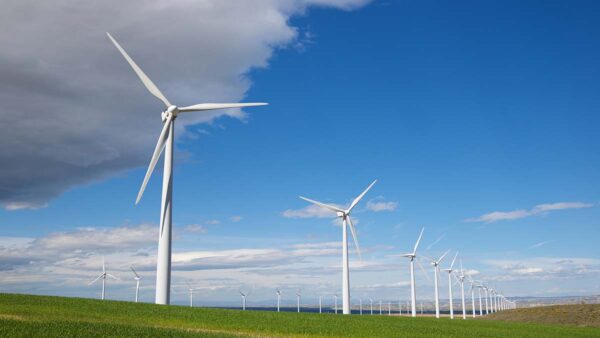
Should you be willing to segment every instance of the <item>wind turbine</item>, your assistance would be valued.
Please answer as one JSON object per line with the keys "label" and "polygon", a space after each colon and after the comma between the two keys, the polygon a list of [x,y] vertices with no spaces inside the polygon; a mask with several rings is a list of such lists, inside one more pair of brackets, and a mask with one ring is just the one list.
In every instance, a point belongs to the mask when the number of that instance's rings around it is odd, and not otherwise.
{"label": "wind turbine", "polygon": [[482,298],[482,292],[483,286],[477,281],[475,281],[479,283],[475,286],[478,288],[479,304],[479,310],[480,316],[483,316]]}
{"label": "wind turbine", "polygon": [[342,265],[343,269],[342,278],[342,288],[343,314],[351,314],[350,303],[350,294],[349,285],[350,281],[349,276],[348,247],[348,238],[347,231],[348,223],[359,257],[362,256],[361,255],[356,232],[354,225],[350,216],[352,210],[377,181],[378,180],[374,180],[359,196],[354,199],[348,209],[345,210],[338,207],[326,204],[301,196],[298,197],[306,201],[330,210],[336,212],[336,215],[342,219],[342,230],[343,234],[342,243]]}
{"label": "wind turbine", "polygon": [[470,284],[470,288],[472,304],[472,317],[474,318],[476,317],[476,313],[475,296],[474,290],[476,286],[474,280],[470,277],[472,276],[468,275],[466,276]]}
{"label": "wind turbine", "polygon": [[135,276],[134,278],[136,282],[135,300],[136,304],[138,302],[139,288],[141,278],[137,273],[132,266],[130,267]]}
{"label": "wind turbine", "polygon": [[489,313],[488,296],[489,291],[487,286],[484,282],[482,285],[484,290],[485,296],[485,303],[486,315],[490,314]]}
{"label": "wind turbine", "polygon": [[[402,256],[410,259],[411,291],[411,303],[412,317],[416,317],[416,290],[415,285],[414,262],[416,257],[416,253],[417,249],[423,234],[424,229],[423,227],[416,242],[412,253],[403,254]],[[421,264],[417,261],[417,262],[421,268]]]}
{"label": "wind turbine", "polygon": [[323,296],[319,295],[319,313],[322,313],[322,297]]}
{"label": "wind turbine", "polygon": [[182,107],[171,104],[158,88],[117,42],[108,32],[107,34],[110,39],[135,72],[149,92],[165,104],[166,109],[162,114],[163,127],[135,203],[137,206],[143,194],[147,184],[163,150],[166,148],[164,161],[163,186],[161,205],[157,268],[156,297],[154,301],[158,304],[170,304],[171,259],[172,213],[173,158],[174,124],[179,113],[220,109],[267,105],[264,103],[205,103]]}
{"label": "wind turbine", "polygon": [[300,310],[300,302],[301,294],[301,290],[298,290],[296,294],[297,296],[297,311],[299,314]]}
{"label": "wind turbine", "polygon": [[436,318],[440,318],[439,299],[439,292],[438,288],[439,280],[439,265],[442,261],[449,251],[446,251],[440,258],[436,260],[431,258],[429,258],[431,264],[434,268],[434,284],[435,306],[435,310]]}
{"label": "wind turbine", "polygon": [[276,289],[277,299],[277,312],[280,312],[280,303],[281,291],[278,289]]}
{"label": "wind turbine", "polygon": [[361,316],[363,314],[362,307],[362,298],[360,298],[359,301],[359,312]]}
{"label": "wind turbine", "polygon": [[338,312],[338,295],[336,294],[334,294],[335,302],[335,314],[339,313]]}
{"label": "wind turbine", "polygon": [[466,309],[465,305],[464,286],[464,282],[465,276],[463,271],[462,260],[460,260],[460,273],[457,277],[457,279],[461,286],[461,290],[462,310],[462,315],[463,319],[466,319]]}
{"label": "wind turbine", "polygon": [[453,266],[457,257],[458,253],[459,252],[457,252],[454,257],[450,266],[448,269],[444,269],[444,271],[448,272],[449,295],[449,300],[450,316],[452,320],[454,318],[453,305],[452,284],[452,280]]}
{"label": "wind turbine", "polygon": [[380,300],[379,303],[379,314],[382,315],[382,300]]}
{"label": "wind turbine", "polygon": [[371,298],[369,298],[370,302],[370,315],[373,315],[373,299]]}
{"label": "wind turbine", "polygon": [[246,307],[246,300],[247,294],[243,292],[240,290],[239,292],[242,298],[242,310],[245,311]]}
{"label": "wind turbine", "polygon": [[192,286],[188,283],[186,283],[188,286],[188,290],[190,298],[190,307],[193,307],[193,293],[195,289],[191,287]]}
{"label": "wind turbine", "polygon": [[107,276],[116,280],[120,280],[120,279],[106,272],[105,265],[105,261],[103,256],[102,263],[102,273],[98,277],[88,284],[88,285],[92,285],[93,284],[100,279],[102,279],[102,290],[101,299],[104,300],[105,298],[105,283]]}

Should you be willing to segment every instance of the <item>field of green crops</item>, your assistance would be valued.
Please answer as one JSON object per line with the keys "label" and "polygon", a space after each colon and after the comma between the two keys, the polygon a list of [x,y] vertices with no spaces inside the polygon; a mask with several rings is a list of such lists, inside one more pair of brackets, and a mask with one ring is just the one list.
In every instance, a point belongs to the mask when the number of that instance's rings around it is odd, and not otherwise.
{"label": "field of green crops", "polygon": [[600,328],[510,322],[487,320],[461,320],[376,316],[349,316],[309,313],[277,313],[273,312],[194,308],[99,300],[25,295],[0,294],[0,337],[7,337],[600,337]]}

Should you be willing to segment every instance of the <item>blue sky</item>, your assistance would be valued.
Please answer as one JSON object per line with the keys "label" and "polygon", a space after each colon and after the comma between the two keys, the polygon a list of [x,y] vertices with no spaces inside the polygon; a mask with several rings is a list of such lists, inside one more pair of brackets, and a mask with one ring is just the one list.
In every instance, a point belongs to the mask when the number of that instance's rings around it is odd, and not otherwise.
{"label": "blue sky", "polygon": [[[550,3],[540,1],[462,2],[350,1],[349,9],[333,1],[329,8],[310,5],[294,12],[281,8],[296,35],[272,45],[268,56],[242,70],[244,101],[269,101],[270,106],[247,109],[245,117],[219,117],[204,124],[189,120],[178,132],[174,192],[175,255],[174,301],[185,302],[185,292],[175,290],[185,280],[206,289],[200,298],[211,304],[237,300],[236,289],[251,288],[258,299],[269,299],[273,287],[302,288],[307,295],[329,294],[340,289],[339,248],[341,229],[329,218],[308,208],[298,195],[339,204],[348,203],[374,179],[379,180],[357,209],[359,239],[365,257],[351,272],[353,296],[408,298],[406,260],[394,256],[409,251],[422,227],[426,227],[422,248],[425,255],[438,255],[447,249],[458,250],[467,269],[499,286],[507,295],[535,296],[599,294],[600,260],[595,240],[599,237],[600,146],[598,106],[600,42],[599,6],[596,2]],[[156,240],[152,234],[158,222],[162,168],[159,164],[139,206],[133,204],[146,168],[143,161],[74,184],[69,183],[42,207],[0,211],[0,233],[6,250],[15,245],[29,249],[45,243],[94,238],[109,240],[148,232],[147,238],[97,247],[69,249],[70,254],[53,252],[58,258],[50,264],[59,272],[49,287],[36,282],[24,284],[18,276],[41,275],[50,268],[28,268],[16,263],[6,263],[3,289],[16,292],[96,296],[96,289],[85,286],[103,255],[125,279],[129,264],[137,264],[146,278],[143,296],[151,301]],[[130,109],[150,109],[135,116],[147,116],[150,127],[142,156],[149,159],[160,130],[159,107],[105,39],[97,39],[107,47],[106,58],[122,72],[122,84],[132,95],[115,98],[123,115]],[[124,47],[165,93],[193,104],[195,99],[176,92],[179,73],[169,74],[170,62],[158,63],[169,50],[157,49],[152,58],[136,57],[135,33],[111,29]],[[125,281],[114,285],[113,298],[128,299],[130,285]],[[430,282],[419,276],[423,299],[432,298]],[[202,65],[202,60],[182,51],[181,57]],[[285,211],[296,210],[305,217],[285,217]],[[75,273],[66,266],[77,263],[85,272]],[[159,38],[171,38],[180,32],[175,28]],[[164,44],[145,35],[146,44]],[[226,263],[216,268],[220,256]]]}

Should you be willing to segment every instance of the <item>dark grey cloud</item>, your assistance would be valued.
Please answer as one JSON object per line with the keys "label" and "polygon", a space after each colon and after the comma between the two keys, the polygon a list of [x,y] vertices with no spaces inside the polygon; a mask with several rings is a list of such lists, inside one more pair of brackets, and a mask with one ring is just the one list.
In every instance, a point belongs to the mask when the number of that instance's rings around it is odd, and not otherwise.
{"label": "dark grey cloud", "polygon": [[[99,2],[60,0],[42,2],[30,0],[3,0],[0,15],[0,130],[0,205],[9,210],[46,206],[48,201],[75,186],[100,180],[146,164],[160,129],[160,105],[144,88],[106,37],[105,32],[110,31],[172,102],[184,105],[208,101],[237,101],[243,99],[251,84],[247,73],[254,68],[266,67],[273,52],[297,42],[297,28],[290,26],[289,17],[302,13],[310,6],[328,6],[348,10],[362,6],[370,0],[272,0],[238,1],[210,0],[194,2],[184,1],[105,1]],[[185,127],[226,115],[242,119],[243,113],[237,110],[190,115],[179,118],[177,135],[185,134]]]}

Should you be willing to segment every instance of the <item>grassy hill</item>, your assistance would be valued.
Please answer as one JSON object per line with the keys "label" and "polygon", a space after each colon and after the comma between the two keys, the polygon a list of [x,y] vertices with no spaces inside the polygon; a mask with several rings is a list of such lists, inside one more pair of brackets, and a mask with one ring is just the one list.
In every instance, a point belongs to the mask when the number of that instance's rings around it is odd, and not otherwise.
{"label": "grassy hill", "polygon": [[518,309],[511,311],[496,313],[490,316],[486,317],[486,319],[506,321],[511,321],[532,323],[572,325],[581,326],[596,327],[600,328],[600,304],[583,304],[579,305],[557,305]]}
{"label": "grassy hill", "polygon": [[0,337],[123,337],[127,336],[136,337],[324,337],[328,336],[345,337],[551,337],[600,337],[600,328],[508,322],[489,320],[458,320],[427,318],[418,318],[359,315],[349,316],[307,313],[277,313],[273,312],[194,308],[86,299],[8,294],[0,294]]}

